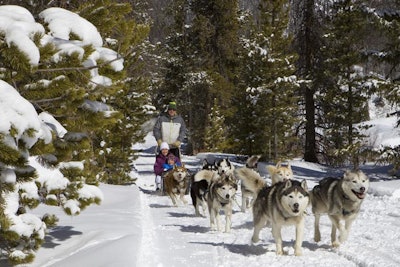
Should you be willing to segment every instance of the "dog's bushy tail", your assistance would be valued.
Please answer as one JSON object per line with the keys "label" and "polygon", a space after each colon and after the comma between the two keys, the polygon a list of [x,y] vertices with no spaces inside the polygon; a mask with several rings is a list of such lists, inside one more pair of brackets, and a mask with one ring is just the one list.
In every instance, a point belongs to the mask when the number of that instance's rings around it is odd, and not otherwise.
{"label": "dog's bushy tail", "polygon": [[247,168],[251,168],[256,169],[257,167],[258,162],[261,157],[261,155],[254,155],[249,158],[248,158],[246,162],[246,166]]}
{"label": "dog's bushy tail", "polygon": [[259,174],[259,173],[251,169],[243,167],[245,168],[235,169],[234,173],[234,177],[239,180],[241,181],[242,185],[245,189],[250,191],[254,193],[258,193],[265,185],[266,187],[266,181]]}

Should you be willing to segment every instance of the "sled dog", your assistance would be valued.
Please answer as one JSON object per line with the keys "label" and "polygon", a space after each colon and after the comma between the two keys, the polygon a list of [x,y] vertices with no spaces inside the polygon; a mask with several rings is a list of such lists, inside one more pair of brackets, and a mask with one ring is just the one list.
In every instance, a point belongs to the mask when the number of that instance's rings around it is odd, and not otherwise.
{"label": "sled dog", "polygon": [[201,180],[205,180],[210,184],[212,180],[217,178],[219,176],[216,171],[206,170],[199,170],[194,176],[194,182],[200,181]]}
{"label": "sled dog", "polygon": [[202,169],[204,170],[217,171],[217,168],[214,161],[214,163],[209,162],[206,158],[203,160]]}
{"label": "sled dog", "polygon": [[[361,205],[369,187],[369,179],[361,170],[347,170],[341,179],[329,177],[323,179],[311,191],[311,197],[312,211],[315,217],[314,230],[314,240],[318,243],[321,239],[319,224],[321,214],[327,214],[332,222],[331,235],[331,242],[333,247],[337,247],[347,239],[352,224],[358,215],[360,210]],[[337,239],[336,232],[339,229],[339,235]],[[344,220],[344,225],[340,222]]]}
{"label": "sled dog", "polygon": [[199,210],[200,206],[202,207],[203,212],[203,216],[206,216],[207,202],[206,203],[207,199],[206,200],[209,185],[207,180],[202,179],[202,180],[197,181],[193,181],[191,185],[190,192],[192,203],[195,209],[195,215],[198,216],[202,216]]}
{"label": "sled dog", "polygon": [[278,182],[283,181],[290,180],[288,179],[293,179],[293,171],[292,171],[290,163],[286,166],[282,166],[281,163],[282,162],[278,162],[276,166],[268,165],[266,168],[271,177],[272,185],[273,185]]}
{"label": "sled dog", "polygon": [[201,216],[200,212],[199,211],[199,207],[202,206],[203,212],[204,217],[207,204],[206,197],[207,191],[208,193],[208,188],[212,181],[218,179],[219,177],[216,170],[203,169],[199,171],[194,175],[191,185],[190,192],[190,193],[192,200],[192,204],[193,204],[195,208],[195,212],[196,216]]}
{"label": "sled dog", "polygon": [[215,163],[217,170],[218,174],[220,175],[225,174],[229,175],[233,175],[233,172],[235,168],[233,164],[230,162],[228,158],[223,158],[225,159],[218,159]]}
{"label": "sled dog", "polygon": [[211,230],[216,230],[221,231],[220,220],[220,210],[224,210],[226,221],[225,228],[225,232],[230,232],[231,226],[232,211],[234,198],[238,187],[235,181],[225,174],[223,174],[218,178],[212,181],[209,187],[209,191],[207,194],[207,202],[210,218],[210,224]]}
{"label": "sled dog", "polygon": [[236,169],[234,171],[234,176],[236,180],[241,181],[240,186],[241,184],[242,203],[241,207],[241,211],[244,212],[251,207],[257,196],[257,194],[266,184],[266,182],[259,174],[255,169],[257,167],[257,163],[260,156],[251,156],[247,161],[245,167]]}
{"label": "sled dog", "polygon": [[173,169],[165,174],[164,179],[164,188],[165,192],[169,195],[172,201],[174,206],[177,206],[177,199],[179,195],[181,200],[184,204],[188,204],[184,196],[186,192],[188,186],[187,173],[188,173],[186,168],[183,163],[182,166],[179,166],[175,165]]}
{"label": "sled dog", "polygon": [[275,240],[276,246],[276,255],[283,255],[281,230],[284,225],[295,225],[296,229],[296,239],[294,248],[296,256],[302,255],[302,246],[304,227],[304,223],[305,211],[309,203],[309,195],[305,179],[301,182],[294,180],[288,180],[283,182],[279,182],[271,186],[264,186],[259,192],[253,206],[253,216],[254,230],[252,240],[255,243],[259,241],[259,235],[260,231],[267,223],[272,226],[272,234]]}

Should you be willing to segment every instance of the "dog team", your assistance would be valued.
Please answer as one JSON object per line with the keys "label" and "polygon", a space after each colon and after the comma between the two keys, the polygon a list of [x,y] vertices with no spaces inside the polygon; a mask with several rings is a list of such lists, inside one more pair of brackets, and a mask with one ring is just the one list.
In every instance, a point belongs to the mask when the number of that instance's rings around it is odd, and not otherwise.
{"label": "dog team", "polygon": [[211,230],[223,231],[220,221],[220,211],[224,211],[225,219],[225,232],[231,232],[233,206],[239,183],[242,197],[241,212],[252,209],[253,219],[253,233],[251,241],[256,244],[259,240],[259,232],[266,226],[271,227],[276,246],[276,254],[283,255],[281,230],[285,225],[295,225],[295,235],[294,254],[298,256],[302,255],[302,246],[305,223],[306,209],[310,206],[315,218],[314,227],[314,240],[318,243],[321,239],[319,224],[321,215],[327,215],[331,222],[331,243],[333,247],[337,247],[347,239],[352,224],[360,212],[360,208],[369,188],[369,179],[361,170],[347,170],[341,178],[328,177],[323,179],[309,191],[305,180],[299,181],[295,180],[290,163],[284,166],[279,162],[274,166],[266,166],[271,179],[270,186],[257,170],[257,163],[261,156],[252,156],[247,161],[245,166],[237,168],[226,158],[214,160],[213,164],[204,159],[202,169],[190,178],[184,164],[174,165],[173,169],[164,176],[165,193],[171,198],[173,205],[177,206],[178,195],[183,203],[188,204],[184,197],[185,193],[190,187],[190,193],[196,216],[206,216],[206,210],[208,209]]}

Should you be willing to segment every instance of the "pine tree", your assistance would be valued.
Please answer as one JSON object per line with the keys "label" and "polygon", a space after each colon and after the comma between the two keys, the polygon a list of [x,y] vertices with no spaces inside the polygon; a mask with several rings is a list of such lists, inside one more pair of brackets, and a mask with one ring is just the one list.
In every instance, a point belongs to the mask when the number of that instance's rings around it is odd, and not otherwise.
{"label": "pine tree", "polygon": [[[140,129],[145,111],[141,108],[146,99],[146,94],[142,91],[146,84],[137,74],[128,77],[122,66],[120,57],[116,58],[117,53],[110,48],[118,49],[119,54],[126,57],[130,71],[134,70],[138,55],[133,54],[138,51],[136,46],[147,32],[145,26],[135,25],[130,19],[118,27],[110,28],[107,37],[115,39],[111,42],[106,42],[106,47],[95,46],[93,43],[79,46],[73,51],[64,52],[57,41],[48,36],[48,42],[40,42],[43,34],[39,31],[27,37],[36,45],[40,61],[36,62],[13,43],[4,42],[8,38],[0,38],[0,72],[2,79],[13,85],[16,90],[34,106],[32,116],[38,112],[45,117],[30,119],[28,126],[45,118],[50,118],[66,128],[66,133],[59,132],[54,123],[50,122],[53,140],[38,140],[32,144],[26,140],[35,137],[40,127],[21,129],[12,125],[0,133],[0,165],[9,167],[0,169],[2,176],[15,173],[15,182],[1,180],[0,235],[2,253],[14,263],[30,262],[33,258],[34,251],[38,249],[44,238],[44,229],[56,220],[51,215],[41,220],[35,217],[38,225],[30,235],[22,235],[12,227],[12,221],[31,217],[26,208],[34,208],[40,203],[59,206],[68,214],[77,215],[87,206],[101,201],[101,193],[96,186],[102,178],[98,175],[106,163],[113,162],[112,170],[114,177],[125,178],[130,170],[128,158],[132,156],[131,141],[140,139],[143,135]],[[54,167],[58,167],[54,179],[60,179],[59,187],[46,183],[44,177],[36,177],[35,169]],[[84,37],[72,32],[63,43],[79,44]],[[105,163],[100,160],[101,149],[115,153]],[[12,207],[21,207],[16,211],[10,211],[9,200],[11,194],[14,201]],[[99,73],[104,81],[110,81],[107,85],[93,80]],[[130,9],[125,6],[114,6],[125,15]],[[101,56],[101,52],[114,56],[111,61],[106,57]],[[127,106],[121,109],[125,96],[129,99]],[[141,29],[131,35],[122,31]],[[48,26],[44,20],[38,20],[43,24],[46,34]],[[26,193],[29,186],[29,192],[38,191],[33,197]],[[125,132],[125,136],[114,135],[116,131]],[[98,52],[100,57],[92,57],[94,52]],[[11,146],[11,139],[17,145]],[[101,7],[97,11],[101,13]]]}
{"label": "pine tree", "polygon": [[368,119],[368,111],[367,100],[376,88],[370,86],[369,80],[370,78],[364,71],[362,67],[364,62],[364,58],[361,52],[365,46],[363,43],[364,37],[368,34],[370,27],[366,18],[362,3],[357,3],[353,1],[338,1],[332,6],[330,18],[327,22],[324,34],[324,45],[322,49],[324,65],[321,69],[323,72],[320,77],[320,81],[323,81],[322,89],[319,95],[319,99],[323,113],[323,123],[325,128],[324,135],[324,145],[326,155],[332,164],[341,164],[347,161],[351,161],[354,165],[354,167],[358,167],[358,156],[362,143],[362,136],[360,133],[360,128],[355,124]]}
{"label": "pine tree", "polygon": [[288,3],[284,1],[262,1],[260,5],[261,20],[252,31],[248,39],[244,39],[243,45],[244,49],[242,62],[244,62],[241,78],[243,82],[234,104],[240,107],[237,119],[235,136],[243,136],[244,143],[239,146],[249,149],[243,153],[262,154],[275,159],[291,156],[287,151],[295,152],[291,147],[293,143],[293,131],[296,119],[297,99],[295,92],[297,87],[294,73],[296,56],[290,48],[292,38],[287,34],[288,20]]}
{"label": "pine tree", "polygon": [[194,1],[172,1],[174,18],[173,31],[167,38],[165,57],[166,61],[163,81],[160,85],[160,90],[156,102],[163,103],[167,99],[185,99],[180,107],[180,111],[186,120],[190,135],[190,140],[195,150],[204,150],[205,129],[208,124],[208,115],[211,111],[213,100],[217,99],[224,116],[230,116],[234,113],[231,108],[230,101],[234,86],[236,74],[238,41],[237,34],[238,30],[237,13],[237,1],[229,1],[223,0],[207,1],[198,0]]}
{"label": "pine tree", "polygon": [[104,102],[114,110],[119,112],[117,118],[109,128],[100,128],[93,133],[94,157],[92,161],[96,161],[102,171],[99,178],[104,182],[118,184],[128,183],[132,181],[130,161],[135,157],[135,153],[132,149],[132,144],[136,143],[143,139],[146,133],[142,132],[141,126],[148,116],[148,111],[145,107],[149,100],[147,91],[148,85],[148,80],[141,70],[143,65],[139,57],[144,54],[146,47],[144,41],[148,35],[149,29],[148,25],[137,23],[133,17],[131,4],[109,1],[94,1],[82,4],[79,8],[79,14],[91,20],[102,33],[104,40],[112,40],[106,44],[124,59],[124,72],[115,72],[107,68],[100,68],[98,72],[103,72],[109,77],[113,78],[113,85],[104,89],[112,92],[107,98],[99,94],[95,101]]}
{"label": "pine tree", "polygon": [[210,124],[206,127],[205,132],[205,137],[204,146],[207,151],[213,152],[224,151],[228,145],[228,138],[226,138],[226,133],[224,123],[224,118],[221,114],[219,109],[220,107],[215,98],[212,108],[211,112],[208,117],[208,120]]}
{"label": "pine tree", "polygon": [[320,48],[320,34],[319,29],[321,28],[318,24],[317,16],[315,11],[316,5],[315,0],[292,1],[291,2],[292,9],[291,14],[291,23],[294,34],[294,47],[299,56],[297,63],[297,76],[300,81],[300,94],[302,97],[304,104],[304,114],[305,118],[304,125],[304,160],[311,162],[318,162],[317,154],[316,113],[315,107],[316,105],[315,101],[316,87],[314,83],[315,79],[314,75],[315,71],[318,67],[318,56]]}

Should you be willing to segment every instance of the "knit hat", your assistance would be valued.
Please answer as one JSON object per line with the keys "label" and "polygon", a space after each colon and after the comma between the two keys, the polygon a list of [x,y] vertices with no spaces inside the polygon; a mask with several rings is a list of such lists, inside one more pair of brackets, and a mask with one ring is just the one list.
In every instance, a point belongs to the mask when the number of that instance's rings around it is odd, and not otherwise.
{"label": "knit hat", "polygon": [[160,146],[160,150],[166,149],[169,150],[169,146],[168,143],[164,142],[162,142]]}
{"label": "knit hat", "polygon": [[168,106],[168,110],[176,110],[177,106],[175,101],[170,101],[172,102],[169,102]]}

